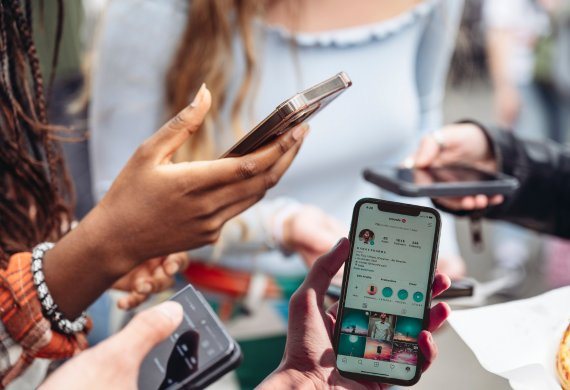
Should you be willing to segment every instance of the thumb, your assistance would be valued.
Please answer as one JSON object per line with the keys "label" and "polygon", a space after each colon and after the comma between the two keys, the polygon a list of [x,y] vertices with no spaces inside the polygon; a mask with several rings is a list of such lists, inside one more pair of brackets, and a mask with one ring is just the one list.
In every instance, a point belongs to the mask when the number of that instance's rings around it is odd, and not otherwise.
{"label": "thumb", "polygon": [[183,312],[182,307],[179,303],[171,301],[167,301],[137,314],[121,332],[117,334],[116,338],[120,339],[120,344],[124,345],[125,349],[128,349],[127,353],[131,356],[137,365],[139,365],[152,348],[172,334],[181,322],[183,317]]}
{"label": "thumb", "polygon": [[414,161],[414,165],[419,168],[425,168],[433,164],[434,161],[437,157],[440,151],[440,148],[436,141],[430,136],[425,136],[422,140],[418,149],[413,157]]}
{"label": "thumb", "polygon": [[160,163],[171,157],[181,145],[200,128],[211,105],[211,95],[205,84],[202,84],[192,103],[186,107],[164,125],[146,142],[151,151],[155,163]]}

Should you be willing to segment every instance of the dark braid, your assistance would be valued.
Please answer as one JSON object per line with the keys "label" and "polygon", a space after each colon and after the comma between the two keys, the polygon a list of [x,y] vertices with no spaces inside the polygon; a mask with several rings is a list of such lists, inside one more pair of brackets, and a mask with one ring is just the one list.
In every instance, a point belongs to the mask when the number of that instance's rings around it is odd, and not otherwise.
{"label": "dark braid", "polygon": [[[56,127],[48,125],[44,84],[32,35],[31,14],[28,0],[24,10],[20,0],[0,0],[0,265],[5,266],[10,255],[19,251],[27,251],[39,242],[47,240],[56,241],[69,229],[73,199],[70,179],[64,163],[60,145],[56,140]],[[58,20],[58,41],[61,36],[61,20]],[[58,0],[59,15],[62,16],[62,0]],[[57,54],[55,54],[53,64],[57,64]]]}

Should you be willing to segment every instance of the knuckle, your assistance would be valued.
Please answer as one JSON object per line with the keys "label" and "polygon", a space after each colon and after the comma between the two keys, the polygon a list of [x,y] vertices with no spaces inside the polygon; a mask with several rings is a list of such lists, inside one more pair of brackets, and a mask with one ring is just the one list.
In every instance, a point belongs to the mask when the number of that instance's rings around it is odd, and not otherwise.
{"label": "knuckle", "polygon": [[273,187],[279,183],[280,177],[277,173],[271,171],[266,174],[264,178],[265,188],[267,190]]}
{"label": "knuckle", "polygon": [[252,177],[256,174],[257,169],[257,165],[256,161],[250,158],[246,158],[241,162],[240,163],[238,167],[238,176],[243,179],[248,179]]}
{"label": "knuckle", "polygon": [[135,159],[144,160],[149,159],[152,154],[152,146],[148,140],[146,140],[137,148],[134,154]]}
{"label": "knuckle", "polygon": [[183,111],[178,113],[168,122],[168,126],[170,129],[177,130],[181,128],[186,124],[186,120],[184,119]]}
{"label": "knuckle", "polygon": [[288,141],[294,139],[291,137],[282,137],[278,140],[277,145],[277,146],[281,154],[285,154],[290,148],[292,144],[292,142],[288,142]]}

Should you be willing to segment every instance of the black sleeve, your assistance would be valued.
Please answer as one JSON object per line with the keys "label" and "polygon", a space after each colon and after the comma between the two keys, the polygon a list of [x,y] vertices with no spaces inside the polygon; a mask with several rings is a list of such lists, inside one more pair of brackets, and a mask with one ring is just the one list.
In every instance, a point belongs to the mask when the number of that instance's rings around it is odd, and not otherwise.
{"label": "black sleeve", "polygon": [[[542,142],[519,139],[510,132],[497,129],[485,128],[481,126],[484,130],[493,148],[498,164],[499,170],[518,179],[521,187],[511,196],[507,197],[502,204],[474,214],[486,218],[504,220],[540,232],[570,239],[570,148],[551,142]],[[455,214],[471,215],[465,212]]]}

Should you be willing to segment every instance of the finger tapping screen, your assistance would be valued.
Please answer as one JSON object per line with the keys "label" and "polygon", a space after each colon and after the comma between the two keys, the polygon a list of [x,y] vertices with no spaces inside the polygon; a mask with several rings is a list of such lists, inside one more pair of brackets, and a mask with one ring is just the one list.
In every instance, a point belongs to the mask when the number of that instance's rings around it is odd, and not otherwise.
{"label": "finger tapping screen", "polygon": [[432,255],[436,232],[436,215],[423,210],[418,216],[412,216],[381,211],[375,203],[365,203],[360,206],[352,251],[352,256],[338,343],[337,367],[343,371],[369,375],[383,376],[405,380],[412,380],[416,374],[419,352],[417,340],[422,327]]}

